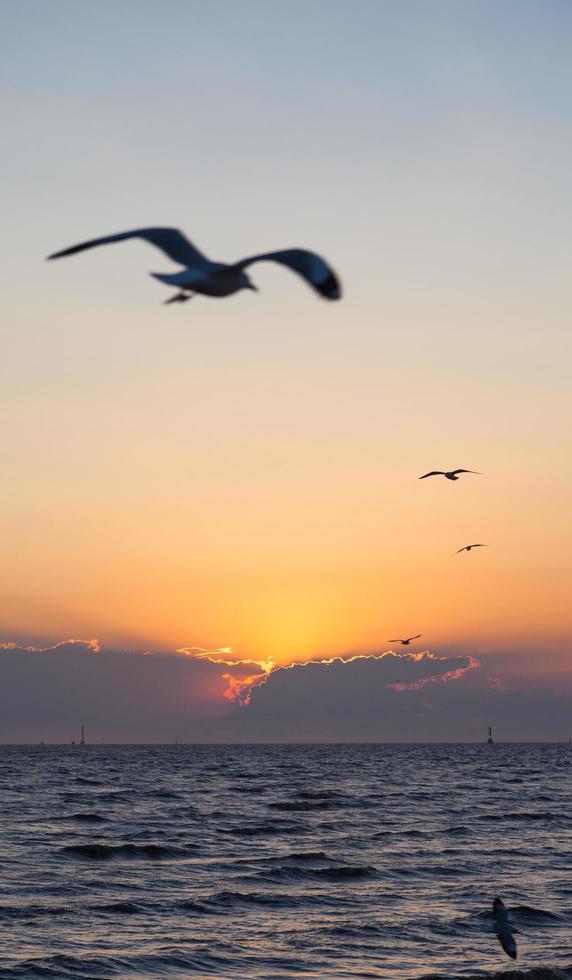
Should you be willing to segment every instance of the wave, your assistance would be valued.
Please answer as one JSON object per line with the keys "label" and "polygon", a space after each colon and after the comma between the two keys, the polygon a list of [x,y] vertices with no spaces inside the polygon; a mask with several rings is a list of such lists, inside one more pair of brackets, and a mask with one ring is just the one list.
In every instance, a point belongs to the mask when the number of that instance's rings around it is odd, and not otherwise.
{"label": "wave", "polygon": [[119,901],[106,904],[91,906],[90,909],[95,912],[99,912],[124,915],[135,914],[146,914],[146,910],[144,906],[128,901]]}
{"label": "wave", "polygon": [[288,894],[284,894],[268,892],[242,892],[234,890],[224,890],[212,895],[208,900],[209,905],[231,907],[237,904],[244,904],[271,907],[289,908],[294,904],[298,904],[300,900],[295,896]]}
{"label": "wave", "polygon": [[346,800],[350,799],[345,793],[341,793],[338,791],[325,789],[327,790],[303,790],[299,791],[294,795],[298,798],[304,800],[334,800],[332,799]]}
{"label": "wave", "polygon": [[482,814],[477,817],[482,821],[498,822],[505,821],[545,821],[549,822],[552,821],[567,820],[568,818],[563,814],[552,813],[548,811],[544,812],[511,812],[504,814]]}
{"label": "wave", "polygon": [[337,802],[329,798],[292,800],[271,802],[268,804],[269,808],[285,811],[293,811],[308,812],[327,809],[331,808],[333,804]]}
{"label": "wave", "polygon": [[99,814],[87,812],[83,813],[79,811],[78,813],[70,814],[66,819],[75,820],[79,821],[96,823],[102,822],[106,822],[108,818]]}
{"label": "wave", "polygon": [[540,909],[525,905],[520,905],[509,908],[510,913],[513,919],[522,924],[529,924],[555,922],[563,921],[563,917],[560,915],[547,910]]}
{"label": "wave", "polygon": [[254,878],[271,880],[276,879],[306,879],[310,878],[340,880],[355,879],[369,877],[377,874],[376,868],[368,866],[344,865],[339,866],[313,867],[294,865],[279,865],[253,876]]}
{"label": "wave", "polygon": [[[496,972],[488,975],[488,980],[569,980],[572,976],[572,967],[563,970],[552,967],[537,967],[529,970],[520,970],[520,969]],[[459,980],[459,978],[451,975],[433,973],[424,975],[417,980]],[[483,980],[483,973],[476,975],[463,975],[463,980]]]}
{"label": "wave", "polygon": [[325,851],[307,851],[305,852],[292,852],[282,856],[281,860],[310,860],[312,861],[328,859]]}
{"label": "wave", "polygon": [[230,965],[227,960],[211,952],[190,954],[177,949],[167,948],[158,950],[152,954],[129,957],[112,956],[106,957],[84,957],[62,954],[23,961],[15,965],[0,967],[0,975],[14,980],[21,978],[32,980],[45,977],[60,980],[93,980],[98,977],[107,979],[111,976],[123,977],[134,973],[139,976],[167,976],[174,972],[184,972],[208,971],[209,975],[218,976],[217,967]]}
{"label": "wave", "polygon": [[152,844],[122,844],[116,845],[94,843],[88,844],[66,845],[61,851],[66,857],[96,861],[127,860],[183,860],[190,857],[198,849],[197,845],[188,844],[183,847],[177,847]]}
{"label": "wave", "polygon": [[[565,917],[559,914],[546,910],[526,905],[518,905],[514,906],[510,906],[508,910],[512,920],[516,925],[530,928],[536,925],[541,926],[559,923],[565,921]],[[483,911],[478,912],[470,917],[470,919],[492,923],[493,919],[492,911]]]}
{"label": "wave", "polygon": [[250,825],[240,825],[228,828],[221,828],[221,833],[237,836],[268,836],[288,834],[294,834],[298,835],[307,832],[307,828],[303,824],[292,822],[281,822],[269,820],[260,824]]}
{"label": "wave", "polygon": [[52,917],[70,915],[73,911],[69,905],[64,906],[42,905],[34,905],[30,904],[25,906],[0,906],[0,922],[2,919],[13,920],[27,920],[43,916]]}

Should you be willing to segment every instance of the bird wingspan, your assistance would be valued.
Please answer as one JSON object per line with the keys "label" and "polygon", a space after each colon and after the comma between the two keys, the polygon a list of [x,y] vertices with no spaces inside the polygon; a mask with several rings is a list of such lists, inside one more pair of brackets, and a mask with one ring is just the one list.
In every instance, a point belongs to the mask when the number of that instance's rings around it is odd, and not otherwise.
{"label": "bird wingspan", "polygon": [[409,642],[410,641],[414,639],[419,638],[423,635],[422,634],[418,634],[416,635],[408,638]]}
{"label": "bird wingspan", "polygon": [[197,267],[201,269],[206,269],[212,264],[177,228],[151,227],[124,232],[102,237],[84,242],[52,254],[48,258],[53,259],[70,255],[95,247],[135,238],[141,238],[154,245],[176,262],[187,267]]}
{"label": "bird wingspan", "polygon": [[453,474],[462,473],[469,473],[473,474],[482,475],[479,471],[473,471],[466,469],[464,469],[460,468],[453,471],[452,470]]}
{"label": "bird wingspan", "polygon": [[431,476],[436,475],[444,475],[444,471],[432,471],[427,473],[420,477],[418,478],[420,479],[424,479]]}
{"label": "bird wingspan", "polygon": [[243,269],[256,262],[263,261],[273,261],[286,266],[298,274],[323,297],[330,300],[335,300],[341,298],[341,284],[336,274],[326,261],[315,253],[304,249],[293,248],[284,250],[260,254],[249,257],[234,263],[232,267],[238,269]]}

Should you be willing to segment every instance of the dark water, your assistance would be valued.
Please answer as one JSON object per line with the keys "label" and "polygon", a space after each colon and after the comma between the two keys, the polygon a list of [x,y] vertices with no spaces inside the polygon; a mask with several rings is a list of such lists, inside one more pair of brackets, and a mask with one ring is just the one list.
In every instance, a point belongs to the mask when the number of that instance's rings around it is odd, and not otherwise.
{"label": "dark water", "polygon": [[131,978],[172,977],[300,978],[482,976],[514,968],[492,934],[489,909],[496,894],[504,898],[521,933],[518,937],[520,969],[572,970],[572,745],[306,746],[173,746],[0,747],[0,977]]}

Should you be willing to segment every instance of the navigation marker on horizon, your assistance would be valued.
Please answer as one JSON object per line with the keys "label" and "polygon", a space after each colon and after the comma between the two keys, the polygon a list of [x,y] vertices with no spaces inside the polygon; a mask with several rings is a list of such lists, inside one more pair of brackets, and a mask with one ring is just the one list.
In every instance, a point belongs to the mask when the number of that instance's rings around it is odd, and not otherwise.
{"label": "navigation marker on horizon", "polygon": [[165,227],[149,227],[106,236],[84,242],[49,255],[50,260],[74,254],[101,245],[137,238],[141,238],[160,249],[175,262],[185,267],[181,272],[168,274],[150,273],[153,277],[168,285],[176,287],[180,290],[165,303],[184,302],[197,293],[213,297],[226,297],[244,289],[258,291],[244,270],[255,262],[272,261],[287,267],[299,275],[324,298],[334,300],[341,299],[341,285],[337,276],[329,264],[317,254],[306,249],[294,248],[257,254],[230,264],[210,261],[178,229]]}

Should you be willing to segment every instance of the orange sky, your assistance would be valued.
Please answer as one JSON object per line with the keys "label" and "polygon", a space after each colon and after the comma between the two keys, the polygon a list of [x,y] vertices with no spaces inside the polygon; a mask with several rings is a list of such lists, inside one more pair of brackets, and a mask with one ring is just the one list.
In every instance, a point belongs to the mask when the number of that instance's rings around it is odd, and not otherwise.
{"label": "orange sky", "polygon": [[[393,5],[366,5],[362,22],[342,10],[319,52],[268,10],[264,47],[238,18],[213,73],[206,41],[219,26],[203,13],[189,33],[147,11],[135,42],[121,14],[104,47],[94,20],[89,42],[95,52],[117,44],[121,56],[84,75],[74,16],[49,44],[50,18],[35,25],[5,97],[9,236],[0,245],[7,284],[2,320],[3,505],[0,511],[0,639],[97,637],[107,645],[155,649],[232,647],[239,656],[290,661],[388,648],[388,637],[421,632],[423,649],[562,649],[562,669],[569,670],[572,464],[571,442],[569,226],[566,214],[572,141],[561,69],[569,61],[555,28],[524,25],[517,45],[501,9],[474,8],[434,35],[432,19],[416,6],[419,34]],[[293,244],[315,248],[332,261],[344,284],[344,300],[328,305],[283,269],[259,266],[252,275],[262,292],[165,308],[162,288],[145,273],[170,269],[169,261],[143,243],[124,244],[48,264],[44,255],[82,239],[152,222],[182,226],[208,255],[221,260]],[[416,479],[426,470],[459,467],[484,471],[455,482]],[[243,109],[225,126],[215,126],[232,87]],[[452,551],[475,540],[489,548],[450,559]],[[180,114],[180,91],[204,92]]]}

